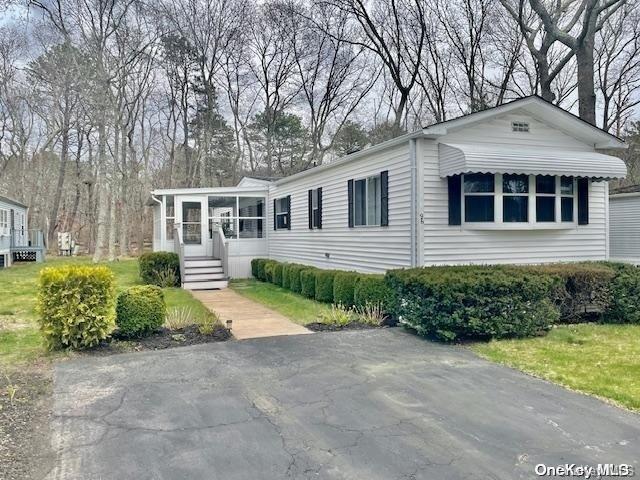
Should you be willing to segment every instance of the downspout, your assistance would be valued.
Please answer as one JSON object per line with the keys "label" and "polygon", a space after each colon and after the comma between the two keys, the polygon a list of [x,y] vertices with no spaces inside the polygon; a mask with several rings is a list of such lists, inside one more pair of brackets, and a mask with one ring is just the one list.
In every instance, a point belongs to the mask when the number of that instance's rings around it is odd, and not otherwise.
{"label": "downspout", "polygon": [[[161,251],[165,249],[165,245],[166,225],[166,219],[163,223],[164,212],[163,205],[162,201],[155,197],[155,195],[151,194],[151,197],[153,201],[157,202],[160,206],[160,243],[159,247]],[[153,247],[153,239],[155,235],[155,231],[152,230],[152,249]],[[155,225],[153,227],[155,230]],[[142,249],[139,250],[142,251]]]}
{"label": "downspout", "polygon": [[418,207],[417,190],[417,138],[411,138],[410,141],[410,186],[410,201],[411,205],[410,210],[410,261],[411,267],[416,267],[418,262],[417,249],[417,211]]}

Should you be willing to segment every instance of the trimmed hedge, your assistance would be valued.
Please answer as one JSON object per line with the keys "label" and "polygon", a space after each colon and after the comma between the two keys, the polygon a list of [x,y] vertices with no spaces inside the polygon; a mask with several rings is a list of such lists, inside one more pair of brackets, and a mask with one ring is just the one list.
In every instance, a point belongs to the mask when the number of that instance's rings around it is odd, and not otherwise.
{"label": "trimmed hedge", "polygon": [[115,326],[115,276],[109,268],[102,266],[62,266],[45,268],[40,272],[36,308],[39,315],[39,325],[47,347],[52,350],[62,348],[82,349],[92,347],[109,337]]}
{"label": "trimmed hedge", "polygon": [[394,295],[392,291],[385,281],[384,275],[361,275],[354,289],[354,304],[359,307],[380,304],[387,311]]}
{"label": "trimmed hedge", "polygon": [[290,269],[292,266],[292,264],[285,263],[284,265],[283,263],[282,274],[282,281],[281,286],[286,289],[290,289]]}
{"label": "trimmed hedge", "polygon": [[325,302],[332,303],[334,300],[333,296],[334,278],[338,272],[331,270],[319,270],[316,272],[315,299],[321,302]]}
{"label": "trimmed hedge", "polygon": [[[165,287],[181,285],[180,270],[180,264],[178,254],[171,252],[150,252],[140,255],[138,260],[140,277],[145,284],[157,285]],[[167,283],[170,278],[169,283],[173,283],[173,285]]]}
{"label": "trimmed hedge", "polygon": [[635,324],[640,324],[640,267],[632,265],[614,263],[610,266],[615,270],[616,275],[610,285],[611,295],[611,302],[603,317],[604,323]]}
{"label": "trimmed hedge", "polygon": [[272,283],[278,286],[282,286],[284,264],[278,263],[279,262],[274,262],[272,268]]}
{"label": "trimmed hedge", "polygon": [[289,288],[292,292],[297,293],[301,293],[302,288],[301,281],[301,272],[309,267],[304,265],[292,264],[289,269]]}
{"label": "trimmed hedge", "polygon": [[354,298],[355,288],[362,275],[356,272],[339,272],[334,276],[333,291],[333,302],[342,305],[346,307],[350,307],[354,305]]}
{"label": "trimmed hedge", "polygon": [[162,289],[156,286],[148,285],[143,286],[135,286],[129,288],[118,295],[116,309],[116,322],[121,336],[127,338],[135,338],[150,334],[158,329],[163,325],[166,314],[166,306]]}
{"label": "trimmed hedge", "polygon": [[264,275],[263,281],[273,283],[273,279],[275,267],[278,263],[277,261],[273,260],[266,260],[263,265],[264,265],[264,271],[263,275]]}
{"label": "trimmed hedge", "polygon": [[386,273],[386,282],[399,298],[392,306],[392,315],[421,335],[430,336],[447,342],[462,338],[508,338],[533,336],[545,331],[560,317],[558,311],[549,298],[558,281],[551,276],[543,274],[532,275],[523,270],[489,267],[433,267],[391,271]]}
{"label": "trimmed hedge", "polygon": [[319,270],[314,268],[306,268],[300,272],[301,292],[302,295],[308,298],[314,298],[315,296],[316,275]]}

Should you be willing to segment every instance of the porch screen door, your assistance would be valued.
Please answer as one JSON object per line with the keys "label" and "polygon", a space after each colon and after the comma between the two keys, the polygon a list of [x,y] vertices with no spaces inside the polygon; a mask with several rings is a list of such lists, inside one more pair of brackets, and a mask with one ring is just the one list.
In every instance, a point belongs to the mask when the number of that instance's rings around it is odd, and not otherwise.
{"label": "porch screen door", "polygon": [[193,201],[184,201],[182,204],[182,217],[183,239],[185,245],[202,245],[202,203]]}

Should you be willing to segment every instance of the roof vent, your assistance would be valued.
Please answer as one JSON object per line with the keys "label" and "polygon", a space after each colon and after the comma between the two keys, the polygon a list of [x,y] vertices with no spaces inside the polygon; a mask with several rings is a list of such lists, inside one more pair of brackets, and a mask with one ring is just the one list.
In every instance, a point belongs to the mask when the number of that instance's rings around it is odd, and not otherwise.
{"label": "roof vent", "polygon": [[519,121],[516,121],[512,122],[512,131],[515,132],[528,132],[530,131],[528,122]]}

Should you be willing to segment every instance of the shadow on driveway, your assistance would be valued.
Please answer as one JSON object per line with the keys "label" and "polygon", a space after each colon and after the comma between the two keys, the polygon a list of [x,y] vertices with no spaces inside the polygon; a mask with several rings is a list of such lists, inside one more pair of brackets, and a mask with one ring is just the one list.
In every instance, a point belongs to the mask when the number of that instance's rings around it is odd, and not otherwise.
{"label": "shadow on driveway", "polygon": [[78,359],[56,365],[53,446],[58,458],[51,479],[198,479],[251,480],[293,478],[379,480],[398,479],[498,479],[535,478],[534,465],[625,463],[638,466],[640,416],[477,358],[467,350],[430,343],[397,329],[389,329],[281,337],[187,347],[164,351]]}

